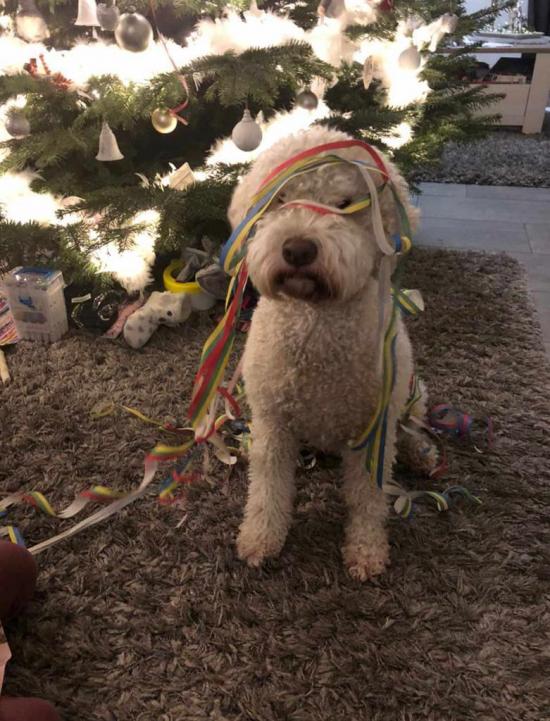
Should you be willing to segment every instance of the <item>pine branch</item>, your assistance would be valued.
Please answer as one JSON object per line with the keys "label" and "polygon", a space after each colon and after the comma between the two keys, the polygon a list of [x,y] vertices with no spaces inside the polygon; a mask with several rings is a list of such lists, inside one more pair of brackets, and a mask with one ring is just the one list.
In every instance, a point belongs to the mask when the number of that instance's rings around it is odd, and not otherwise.
{"label": "pine branch", "polygon": [[23,72],[11,75],[0,75],[0,104],[5,102],[9,99],[18,95],[25,95],[34,93],[45,96],[54,97],[65,91],[59,90],[54,84],[44,77],[35,77],[26,72]]}
{"label": "pine branch", "polygon": [[281,86],[287,86],[295,90],[302,84],[308,83],[313,76],[330,78],[333,71],[331,67],[314,57],[311,47],[307,43],[291,42],[284,45],[265,48],[253,48],[238,54],[231,50],[221,55],[213,55],[198,59],[181,71],[187,75],[198,73],[211,80],[204,97],[211,102],[218,101],[225,106],[240,104],[250,100],[256,103],[263,108],[273,107],[275,98]]}
{"label": "pine branch", "polygon": [[397,24],[395,15],[382,15],[376,22],[368,25],[354,24],[346,28],[346,33],[350,39],[356,41],[360,39],[380,39],[391,40]]}
{"label": "pine branch", "polygon": [[59,128],[43,133],[33,133],[23,140],[12,140],[1,143],[0,147],[8,147],[11,151],[7,157],[0,163],[0,173],[21,170],[29,166],[41,169],[57,165],[74,152],[80,152],[87,153],[90,148],[90,136],[80,135],[66,129]]}
{"label": "pine branch", "polygon": [[95,227],[100,244],[116,241],[120,247],[132,232],[133,217],[141,211],[155,209],[160,215],[157,250],[179,250],[187,244],[196,244],[205,233],[215,242],[221,244],[228,236],[227,210],[233,189],[237,181],[237,169],[219,166],[210,179],[189,187],[183,191],[154,185],[148,187],[134,186],[131,190],[115,186],[105,187],[88,194],[85,199],[60,213],[61,217],[76,212],[83,212],[89,215],[100,214],[101,218]]}
{"label": "pine branch", "polygon": [[422,111],[423,116],[426,122],[432,124],[436,124],[440,118],[461,114],[470,114],[475,111],[479,110],[490,105],[499,99],[503,98],[504,94],[492,94],[486,93],[483,85],[476,85],[463,90],[455,91],[449,90],[430,94],[426,101]]}
{"label": "pine branch", "polygon": [[0,219],[0,273],[6,272],[12,268],[21,265],[49,266],[62,270],[65,281],[99,289],[112,283],[109,277],[103,274],[99,275],[89,256],[89,248],[82,244],[84,230],[81,224],[70,225],[66,227],[54,226],[46,227],[37,223],[16,223]]}
{"label": "pine branch", "polygon": [[383,141],[380,140],[381,136],[391,134],[392,129],[407,118],[407,112],[403,110],[396,110],[385,108],[370,107],[356,112],[348,116],[344,115],[334,114],[325,119],[319,121],[319,124],[341,130],[355,136],[360,136],[375,144],[384,145]]}
{"label": "pine branch", "polygon": [[301,0],[289,4],[287,0],[264,0],[264,2],[258,1],[258,5],[264,10],[270,11],[276,14],[283,15],[288,14],[293,21],[301,27],[305,29],[310,29],[319,21],[317,10],[319,4],[319,0]]}
{"label": "pine branch", "polygon": [[464,18],[463,27],[464,34],[468,34],[485,26],[496,18],[504,10],[512,8],[516,4],[516,0],[502,0],[494,6],[490,5],[489,7],[483,8],[475,12],[468,15]]}

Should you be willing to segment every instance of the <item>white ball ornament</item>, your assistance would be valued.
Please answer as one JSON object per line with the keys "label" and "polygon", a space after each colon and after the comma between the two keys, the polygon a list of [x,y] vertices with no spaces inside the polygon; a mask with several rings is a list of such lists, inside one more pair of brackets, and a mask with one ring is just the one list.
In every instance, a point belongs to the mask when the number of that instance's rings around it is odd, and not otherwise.
{"label": "white ball ornament", "polygon": [[22,138],[28,136],[31,130],[29,121],[23,112],[18,110],[10,112],[5,123],[5,128],[9,135],[15,138]]}
{"label": "white ball ornament", "polygon": [[404,50],[399,56],[398,62],[399,66],[402,70],[406,70],[413,71],[418,69],[420,65],[421,61],[421,57],[419,52],[417,48],[413,45]]}
{"label": "white ball ornament", "polygon": [[241,150],[248,152],[255,150],[260,145],[262,138],[262,131],[258,123],[252,117],[249,110],[245,109],[242,120],[235,126],[232,132],[232,139],[236,146]]}
{"label": "white ball ornament", "polygon": [[317,95],[307,88],[296,96],[296,103],[298,106],[308,110],[313,110],[317,108],[319,101]]}
{"label": "white ball ornament", "polygon": [[47,39],[50,35],[45,19],[38,9],[34,0],[20,0],[18,10],[15,17],[15,24],[17,35],[29,43],[37,43]]}

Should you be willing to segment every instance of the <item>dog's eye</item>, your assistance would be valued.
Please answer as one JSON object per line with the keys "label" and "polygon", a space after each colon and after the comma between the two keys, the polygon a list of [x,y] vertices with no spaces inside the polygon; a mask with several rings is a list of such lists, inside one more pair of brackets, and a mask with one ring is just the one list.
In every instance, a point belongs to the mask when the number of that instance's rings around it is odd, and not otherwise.
{"label": "dog's eye", "polygon": [[340,209],[344,209],[351,205],[352,201],[351,199],[347,198],[343,200],[336,204],[336,207]]}

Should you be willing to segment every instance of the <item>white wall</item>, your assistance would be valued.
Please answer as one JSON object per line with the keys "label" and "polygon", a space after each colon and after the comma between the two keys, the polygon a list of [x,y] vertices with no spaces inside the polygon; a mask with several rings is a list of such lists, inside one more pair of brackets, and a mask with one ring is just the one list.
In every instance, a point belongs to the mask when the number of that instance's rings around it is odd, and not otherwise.
{"label": "white wall", "polygon": [[[475,12],[481,9],[486,8],[490,6],[490,0],[466,0],[465,5],[466,11],[469,13]],[[523,0],[524,11],[526,15],[527,13],[528,0]]]}

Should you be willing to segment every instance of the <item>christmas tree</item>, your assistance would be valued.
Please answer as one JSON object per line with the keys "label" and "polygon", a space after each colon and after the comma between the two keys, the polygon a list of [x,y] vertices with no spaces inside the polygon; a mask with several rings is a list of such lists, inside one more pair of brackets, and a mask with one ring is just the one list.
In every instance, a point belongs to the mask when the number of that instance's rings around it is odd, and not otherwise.
{"label": "christmas tree", "polygon": [[473,114],[488,102],[480,87],[470,87],[467,77],[472,60],[464,54],[435,53],[444,44],[458,39],[490,20],[490,10],[467,16],[461,2],[436,0],[300,0],[296,2],[233,0],[158,0],[98,4],[93,0],[7,0],[0,24],[0,272],[19,264],[45,264],[62,269],[67,282],[90,288],[119,281],[129,290],[144,288],[153,266],[207,241],[209,248],[217,248],[229,235],[225,209],[244,164],[282,136],[318,122],[338,127],[379,147],[391,156],[408,178],[414,180],[414,169],[436,160],[446,140],[470,138],[483,132],[492,118]]}

